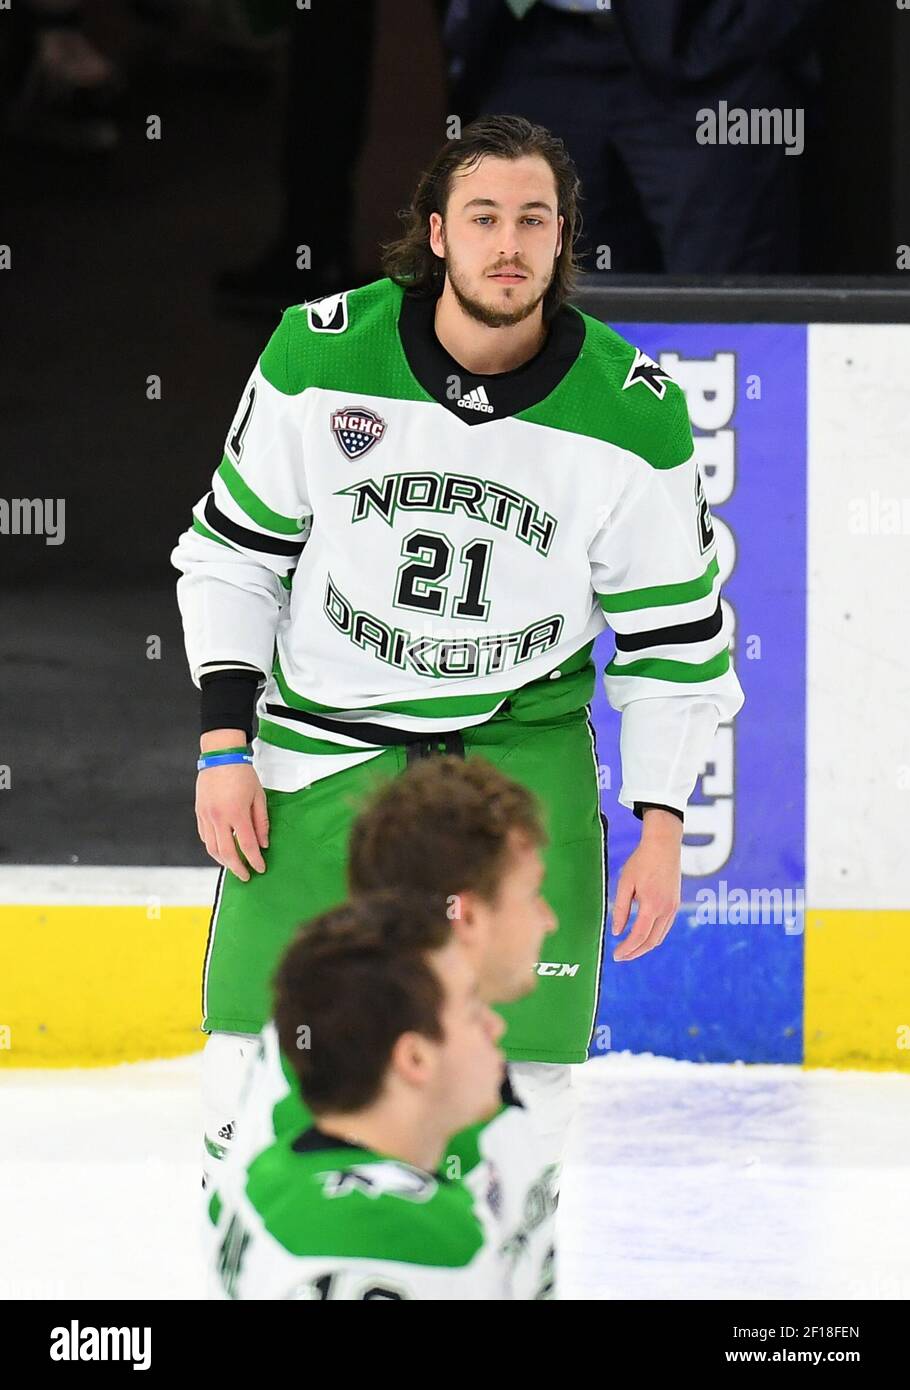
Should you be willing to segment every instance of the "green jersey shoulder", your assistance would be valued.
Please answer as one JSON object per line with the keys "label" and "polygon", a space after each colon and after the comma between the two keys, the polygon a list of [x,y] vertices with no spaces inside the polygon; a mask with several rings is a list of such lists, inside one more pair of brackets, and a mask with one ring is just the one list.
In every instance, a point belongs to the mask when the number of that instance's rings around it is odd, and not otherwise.
{"label": "green jersey shoulder", "polygon": [[358,393],[408,400],[427,400],[431,399],[412,375],[398,338],[397,321],[404,292],[390,280],[383,279],[362,287],[284,309],[281,321],[261,355],[261,369],[270,383],[285,394],[295,395],[308,388],[345,391],[355,398]]}
{"label": "green jersey shoulder", "polygon": [[688,460],[694,448],[684,393],[658,363],[602,321],[573,309],[584,321],[585,335],[581,353],[558,385],[545,400],[523,412],[521,418],[613,444],[646,460],[654,469],[670,469]]}
{"label": "green jersey shoulder", "polygon": [[[584,325],[583,348],[556,387],[543,400],[518,413],[517,419],[591,437],[627,449],[658,469],[673,468],[692,456],[693,441],[683,392],[658,363],[603,322],[570,306],[559,312],[579,315]],[[364,287],[288,308],[262,357],[262,370],[274,386],[290,395],[311,387],[391,396],[399,399],[430,400],[430,396],[413,377],[400,344],[397,323],[404,291],[387,278]]]}
{"label": "green jersey shoulder", "polygon": [[345,1146],[298,1152],[294,1147],[314,1133],[312,1129],[296,1139],[279,1140],[255,1159],[248,1170],[246,1194],[262,1218],[265,1229],[293,1255],[335,1255],[433,1265],[465,1266],[476,1256],[482,1246],[482,1233],[474,1216],[471,1196],[462,1185],[375,1152]]}
{"label": "green jersey shoulder", "polygon": [[214,1227],[213,1270],[218,1296],[239,1299],[285,1298],[310,1299],[500,1298],[499,1269],[468,1187],[399,1160],[337,1140],[312,1128],[293,1138],[280,1139],[251,1161],[243,1189],[214,1194],[209,1205],[209,1218]]}

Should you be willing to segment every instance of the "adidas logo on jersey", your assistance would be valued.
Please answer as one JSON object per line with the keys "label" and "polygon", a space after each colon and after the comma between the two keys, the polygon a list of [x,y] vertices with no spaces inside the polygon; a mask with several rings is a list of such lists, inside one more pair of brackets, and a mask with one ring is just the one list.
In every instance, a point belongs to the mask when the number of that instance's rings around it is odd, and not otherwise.
{"label": "adidas logo on jersey", "polygon": [[494,413],[494,409],[490,403],[484,387],[482,386],[469,392],[457,401],[457,406],[464,409],[474,410],[490,414]]}

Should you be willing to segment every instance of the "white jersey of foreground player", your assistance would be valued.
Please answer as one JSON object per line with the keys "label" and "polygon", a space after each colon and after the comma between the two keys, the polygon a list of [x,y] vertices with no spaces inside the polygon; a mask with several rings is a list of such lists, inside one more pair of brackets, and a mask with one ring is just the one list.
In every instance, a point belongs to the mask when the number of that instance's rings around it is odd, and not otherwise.
{"label": "white jersey of foreground player", "polygon": [[214,1229],[209,1288],[210,1298],[235,1300],[358,1301],[486,1301],[503,1299],[499,1262],[488,1231],[466,1184],[347,1142],[313,1127],[278,1141],[254,1159],[239,1190],[212,1194],[208,1216]]}
{"label": "white jersey of foreground player", "polygon": [[[537,1064],[512,1064],[501,1110],[490,1121],[455,1136],[439,1169],[443,1174],[461,1179],[474,1198],[475,1210],[497,1262],[500,1297],[522,1300],[556,1297],[555,1223],[561,1150],[571,1111],[570,1068]],[[224,1036],[216,1048],[214,1036],[207,1047],[207,1071],[224,1073],[229,1051],[236,1060],[245,1055],[248,1067],[233,1119],[223,1110],[209,1113],[209,1132],[222,1133],[224,1157],[209,1166],[209,1180],[228,1209],[240,1208],[252,1162],[277,1141],[311,1121],[283,1066],[275,1025],[268,1023],[249,1060],[250,1039]],[[209,1087],[223,1104],[228,1087],[217,1080]],[[216,1248],[210,1255],[216,1267],[220,1256]],[[215,1277],[216,1296],[220,1296],[220,1281]],[[216,1066],[215,1052],[222,1054]]]}

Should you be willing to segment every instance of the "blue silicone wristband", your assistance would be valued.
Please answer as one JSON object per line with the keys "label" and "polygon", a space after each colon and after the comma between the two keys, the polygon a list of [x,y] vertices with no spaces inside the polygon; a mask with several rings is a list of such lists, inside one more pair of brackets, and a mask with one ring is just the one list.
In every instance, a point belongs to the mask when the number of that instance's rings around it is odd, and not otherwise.
{"label": "blue silicone wristband", "polygon": [[253,755],[246,753],[235,753],[233,754],[209,755],[202,755],[197,762],[197,770],[203,770],[208,768],[241,763],[253,763]]}

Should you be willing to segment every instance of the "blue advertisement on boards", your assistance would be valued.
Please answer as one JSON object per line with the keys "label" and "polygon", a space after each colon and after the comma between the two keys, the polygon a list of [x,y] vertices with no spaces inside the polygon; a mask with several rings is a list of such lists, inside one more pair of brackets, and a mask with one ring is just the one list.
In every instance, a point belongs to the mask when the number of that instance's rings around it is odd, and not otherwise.
{"label": "blue advertisement on boards", "polygon": [[[696,451],[715,525],[724,599],[734,625],[733,660],[747,700],[733,724],[719,729],[710,761],[688,805],[683,851],[682,908],[662,946],[631,962],[613,962],[612,905],[621,868],[639,841],[641,826],[620,804],[619,717],[608,705],[599,675],[593,709],[609,836],[609,905],[600,1009],[592,1054],[627,1050],[702,1061],[800,1062],[802,1058],[805,746],[806,544],[806,327],[802,325],[615,324],[615,330],[660,363],[686,392]],[[594,650],[599,674],[613,653],[613,634],[605,632]]]}

